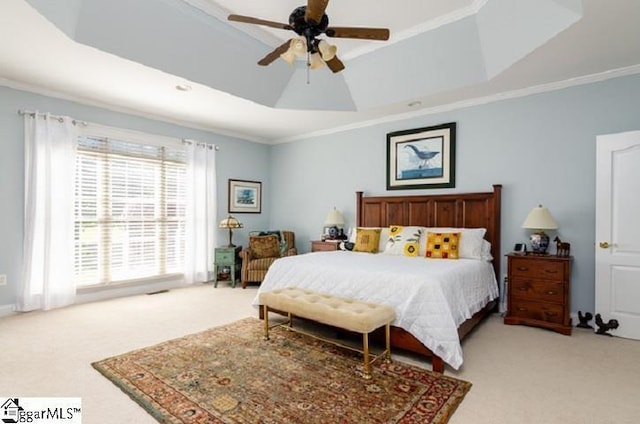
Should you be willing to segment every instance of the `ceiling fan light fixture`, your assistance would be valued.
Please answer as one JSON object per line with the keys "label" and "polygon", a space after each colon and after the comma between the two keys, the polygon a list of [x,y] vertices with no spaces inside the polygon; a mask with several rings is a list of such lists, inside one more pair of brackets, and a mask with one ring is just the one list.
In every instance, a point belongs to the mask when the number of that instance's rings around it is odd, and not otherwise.
{"label": "ceiling fan light fixture", "polygon": [[318,49],[322,58],[324,61],[328,61],[332,59],[336,56],[337,51],[337,47],[335,45],[331,45],[327,42],[323,40],[319,40],[321,41],[318,44]]}
{"label": "ceiling fan light fixture", "polygon": [[309,68],[313,70],[316,69],[322,68],[325,64],[319,53],[314,53],[310,55],[309,60]]}
{"label": "ceiling fan light fixture", "polygon": [[[376,40],[389,40],[389,30],[385,28],[351,27],[329,27],[329,17],[325,12],[330,0],[307,0],[306,5],[298,6],[289,16],[289,24],[266,20],[253,17],[233,14],[228,15],[229,21],[260,25],[280,29],[294,31],[299,37],[283,43],[257,62],[259,66],[266,66],[270,64],[280,56],[293,66],[296,58],[305,59],[307,63],[307,69],[311,68],[311,55],[318,53],[329,69],[334,73],[338,73],[345,68],[344,64],[336,55],[337,48],[318,38],[322,34],[332,38],[346,38]],[[315,64],[317,60],[313,58],[315,68],[321,66]]]}
{"label": "ceiling fan light fixture", "polygon": [[296,55],[293,50],[290,47],[288,50],[280,55],[280,57],[290,65],[293,66],[296,60]]}
{"label": "ceiling fan light fixture", "polygon": [[307,45],[306,41],[304,37],[299,37],[292,40],[290,49],[294,52],[297,57],[305,57],[307,53]]}

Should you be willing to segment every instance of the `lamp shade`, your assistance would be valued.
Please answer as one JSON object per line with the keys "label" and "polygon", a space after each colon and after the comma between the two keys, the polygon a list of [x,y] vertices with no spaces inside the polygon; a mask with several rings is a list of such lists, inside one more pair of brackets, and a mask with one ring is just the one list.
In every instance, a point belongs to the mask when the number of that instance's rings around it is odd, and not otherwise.
{"label": "lamp shade", "polygon": [[280,55],[281,58],[291,65],[293,65],[296,59],[296,56],[292,49],[288,49],[288,50]]}
{"label": "lamp shade", "polygon": [[318,69],[324,66],[325,64],[321,57],[319,53],[314,53],[310,55],[309,60],[309,67],[312,69]]}
{"label": "lamp shade", "polygon": [[557,229],[558,225],[557,223],[547,208],[540,205],[531,210],[522,225],[522,228],[543,230],[546,229]]}
{"label": "lamp shade", "polygon": [[230,217],[224,219],[220,221],[219,226],[219,228],[230,229],[243,228],[243,224],[234,217],[232,216],[228,216]]}
{"label": "lamp shade", "polygon": [[292,39],[292,40],[290,44],[290,48],[298,57],[302,57],[306,56],[307,50],[307,46],[306,39],[303,37],[299,37]]}
{"label": "lamp shade", "polygon": [[325,220],[325,226],[329,227],[333,226],[338,227],[343,227],[345,223],[344,218],[341,212],[335,208],[333,208],[328,214]]}
{"label": "lamp shade", "polygon": [[324,61],[328,61],[332,59],[336,56],[337,48],[336,46],[331,45],[322,39],[318,44],[318,49],[321,56]]}

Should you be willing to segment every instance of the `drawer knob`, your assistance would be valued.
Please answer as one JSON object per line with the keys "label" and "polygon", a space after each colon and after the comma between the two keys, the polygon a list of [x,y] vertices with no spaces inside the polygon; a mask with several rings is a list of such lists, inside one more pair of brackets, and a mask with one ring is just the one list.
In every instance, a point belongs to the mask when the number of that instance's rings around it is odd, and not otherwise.
{"label": "drawer knob", "polygon": [[546,268],[545,272],[550,274],[554,274],[558,272],[557,270],[547,269]]}
{"label": "drawer knob", "polygon": [[549,295],[555,295],[556,293],[556,291],[551,290],[546,293]]}
{"label": "drawer knob", "polygon": [[548,316],[555,316],[558,314],[555,312],[549,311],[545,311],[545,314]]}
{"label": "drawer knob", "polygon": [[516,268],[518,269],[516,270],[523,271],[527,271],[528,269],[528,267],[525,267],[521,266]]}
{"label": "drawer knob", "polygon": [[521,311],[527,311],[527,308],[523,307],[518,307],[518,310]]}

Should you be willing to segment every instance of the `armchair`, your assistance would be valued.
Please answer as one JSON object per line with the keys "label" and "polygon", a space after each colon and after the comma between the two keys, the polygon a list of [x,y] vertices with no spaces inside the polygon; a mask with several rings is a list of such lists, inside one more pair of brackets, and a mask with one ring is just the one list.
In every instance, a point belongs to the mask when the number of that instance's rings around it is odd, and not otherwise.
{"label": "armchair", "polygon": [[291,231],[282,231],[280,232],[257,232],[249,235],[249,247],[244,249],[239,253],[242,259],[241,276],[242,289],[244,289],[249,282],[262,282],[271,264],[281,257],[296,255],[298,250],[295,247],[295,233]]}

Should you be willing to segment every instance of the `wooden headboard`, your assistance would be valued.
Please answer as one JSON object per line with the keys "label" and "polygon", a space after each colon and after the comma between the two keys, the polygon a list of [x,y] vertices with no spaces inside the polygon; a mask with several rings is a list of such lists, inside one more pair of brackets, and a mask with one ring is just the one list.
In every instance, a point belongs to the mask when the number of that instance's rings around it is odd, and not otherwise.
{"label": "wooden headboard", "polygon": [[363,192],[356,192],[357,200],[356,214],[357,218],[357,226],[366,227],[386,227],[394,224],[406,226],[476,228],[487,228],[485,239],[491,243],[494,269],[496,274],[496,279],[500,281],[500,274],[501,252],[500,248],[501,210],[501,185],[493,185],[493,192],[463,193],[436,195],[373,196],[364,196]]}

